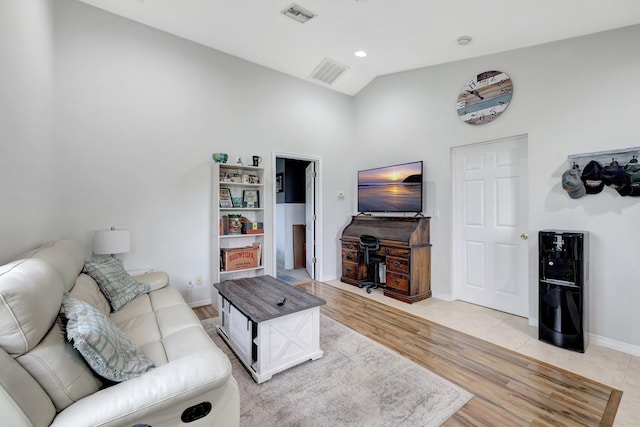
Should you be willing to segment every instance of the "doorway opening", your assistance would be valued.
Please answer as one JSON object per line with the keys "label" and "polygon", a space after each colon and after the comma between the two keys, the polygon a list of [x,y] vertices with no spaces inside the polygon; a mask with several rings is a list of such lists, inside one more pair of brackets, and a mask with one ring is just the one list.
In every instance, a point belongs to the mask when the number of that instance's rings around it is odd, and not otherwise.
{"label": "doorway opening", "polygon": [[274,153],[273,163],[274,201],[274,270],[279,279],[293,285],[319,279],[318,275],[320,262],[319,251],[320,222],[317,213],[319,209],[319,182],[317,178],[320,167],[320,159],[311,157],[279,153]]}

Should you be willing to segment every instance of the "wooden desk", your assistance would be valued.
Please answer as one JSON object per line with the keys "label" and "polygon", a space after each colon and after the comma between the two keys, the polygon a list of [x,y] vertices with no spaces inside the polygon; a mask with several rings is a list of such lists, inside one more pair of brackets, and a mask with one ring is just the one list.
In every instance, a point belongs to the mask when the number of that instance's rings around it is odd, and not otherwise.
{"label": "wooden desk", "polygon": [[[260,383],[268,380],[276,373],[308,360],[315,360],[323,356],[323,352],[319,346],[319,307],[326,302],[315,296],[267,275],[258,277],[234,279],[213,285],[219,291],[218,302],[220,309],[220,317],[217,329],[220,336],[227,342],[250,373],[256,382]],[[277,306],[277,300],[283,296],[287,299],[283,305]]]}
{"label": "wooden desk", "polygon": [[342,244],[342,272],[341,281],[354,285],[358,285],[360,281],[367,277],[367,267],[363,261],[364,252],[359,246],[359,235],[366,234],[376,236],[380,243],[380,250],[375,253],[386,257],[386,287],[383,295],[409,303],[416,302],[431,296],[430,282],[430,271],[431,249],[429,227],[430,217],[398,217],[366,216],[352,216],[352,221],[343,231],[341,240]]}

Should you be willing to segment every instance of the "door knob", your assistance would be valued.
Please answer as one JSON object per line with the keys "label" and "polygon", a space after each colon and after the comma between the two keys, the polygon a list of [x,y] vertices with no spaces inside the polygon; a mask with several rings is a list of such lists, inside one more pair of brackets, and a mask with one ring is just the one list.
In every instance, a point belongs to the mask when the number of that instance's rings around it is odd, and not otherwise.
{"label": "door knob", "polygon": [[529,236],[528,235],[527,233],[522,233],[520,236],[521,239],[523,240],[527,240]]}

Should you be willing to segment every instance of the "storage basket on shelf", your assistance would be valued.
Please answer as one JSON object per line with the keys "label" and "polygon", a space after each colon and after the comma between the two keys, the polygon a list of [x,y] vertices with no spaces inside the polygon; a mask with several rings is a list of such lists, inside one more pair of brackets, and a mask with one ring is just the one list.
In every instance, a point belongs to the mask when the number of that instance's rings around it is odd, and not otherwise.
{"label": "storage basket on shelf", "polygon": [[261,248],[260,243],[249,246],[236,248],[221,248],[222,268],[223,271],[233,271],[254,268],[260,266]]}

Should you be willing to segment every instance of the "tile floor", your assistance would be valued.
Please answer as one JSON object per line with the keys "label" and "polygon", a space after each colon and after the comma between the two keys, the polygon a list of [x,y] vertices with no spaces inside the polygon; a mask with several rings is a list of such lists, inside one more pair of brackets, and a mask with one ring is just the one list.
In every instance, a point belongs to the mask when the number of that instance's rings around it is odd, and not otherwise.
{"label": "tile floor", "polygon": [[623,397],[615,419],[614,427],[638,426],[640,417],[640,357],[592,344],[587,347],[585,353],[579,353],[559,348],[539,341],[537,337],[537,328],[528,324],[528,319],[460,301],[450,302],[432,298],[412,304],[407,304],[384,296],[381,290],[375,290],[369,295],[365,290],[334,280],[325,283],[366,297],[490,342],[616,388],[623,391]]}
{"label": "tile floor", "polygon": [[282,274],[289,279],[289,281],[297,283],[305,283],[311,281],[311,279],[308,273],[305,268],[291,269],[287,270],[279,268],[277,272],[278,275]]}

